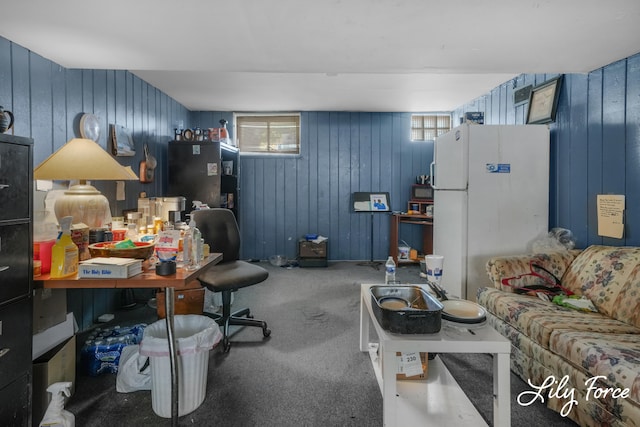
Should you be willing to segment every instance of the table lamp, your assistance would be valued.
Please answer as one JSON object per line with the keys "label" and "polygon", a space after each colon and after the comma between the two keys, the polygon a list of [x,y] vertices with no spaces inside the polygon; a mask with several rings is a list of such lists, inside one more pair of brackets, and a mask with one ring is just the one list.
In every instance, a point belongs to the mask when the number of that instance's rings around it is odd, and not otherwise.
{"label": "table lamp", "polygon": [[73,223],[83,223],[92,228],[99,228],[107,225],[102,222],[110,212],[108,199],[94,187],[86,183],[87,180],[138,180],[137,176],[130,167],[124,167],[99,145],[94,140],[79,138],[73,138],[34,169],[34,179],[47,180],[78,180],[79,184],[71,186],[66,192],[55,201],[54,210],[58,221],[65,216],[73,216]]}

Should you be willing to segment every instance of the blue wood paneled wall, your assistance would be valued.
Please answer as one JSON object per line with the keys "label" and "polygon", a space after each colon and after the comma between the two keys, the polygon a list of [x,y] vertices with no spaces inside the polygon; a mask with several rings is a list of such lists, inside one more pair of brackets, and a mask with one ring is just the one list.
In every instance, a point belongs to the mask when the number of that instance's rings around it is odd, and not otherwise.
{"label": "blue wood paneled wall", "polygon": [[[551,141],[550,226],[567,228],[573,232],[578,247],[582,248],[594,244],[640,246],[640,53],[586,74],[565,74],[561,91],[556,121],[550,125]],[[465,111],[485,111],[485,124],[524,124],[528,105],[514,107],[513,98],[514,89],[530,84],[539,84],[557,75],[522,75],[455,110],[453,116],[456,124]],[[597,194],[617,194],[626,196],[625,226],[624,237],[620,239],[598,236],[596,198]]]}
{"label": "blue wood paneled wall", "polygon": [[[15,117],[14,134],[34,138],[34,167],[41,162],[70,139],[79,136],[79,120],[83,111],[97,115],[101,125],[99,144],[108,150],[108,125],[113,122],[131,129],[137,150],[135,157],[117,157],[118,161],[124,165],[130,165],[137,174],[143,155],[142,145],[147,142],[151,152],[158,160],[160,165],[166,164],[166,144],[173,135],[172,130],[178,120],[188,121],[188,111],[177,102],[127,71],[66,69],[20,46],[0,37],[0,105],[13,112]],[[84,329],[91,325],[100,314],[113,311],[120,303],[120,291],[104,290],[68,290],[68,309],[74,312],[80,328]],[[93,183],[110,199],[112,214],[121,213],[123,209],[136,208],[139,193],[144,190],[150,196],[162,195],[162,189],[166,187],[166,176],[159,166],[155,183],[147,184],[131,181],[125,182],[126,201],[115,202],[115,182],[97,182]],[[45,208],[37,205],[35,210]]]}
{"label": "blue wood paneled wall", "polygon": [[[372,244],[374,260],[382,260],[388,257],[390,216],[385,213],[352,213],[352,192],[389,192],[392,210],[406,210],[410,194],[410,187],[417,175],[427,174],[433,154],[433,142],[410,142],[410,113],[318,112],[301,112],[301,154],[297,156],[241,156],[240,169],[240,225],[242,236],[242,256],[246,258],[265,259],[272,255],[281,254],[291,258],[297,257],[297,241],[307,233],[316,233],[328,238],[328,258],[332,260],[370,260]],[[403,224],[399,236],[413,247],[421,247],[421,228]],[[232,123],[233,113],[200,113],[192,116],[193,121],[207,127],[224,117]],[[374,227],[374,236],[371,240],[371,220]]]}

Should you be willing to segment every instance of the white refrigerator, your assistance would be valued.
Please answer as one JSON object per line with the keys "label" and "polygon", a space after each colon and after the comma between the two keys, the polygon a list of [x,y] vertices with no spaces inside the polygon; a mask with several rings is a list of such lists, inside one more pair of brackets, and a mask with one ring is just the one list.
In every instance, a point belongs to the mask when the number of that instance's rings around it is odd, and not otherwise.
{"label": "white refrigerator", "polygon": [[475,301],[477,289],[490,284],[485,267],[488,258],[498,255],[523,254],[528,252],[533,241],[546,233],[548,229],[549,191],[549,131],[547,125],[489,125],[463,124],[436,138],[434,148],[434,159],[430,168],[434,191],[433,254],[444,255],[444,261],[441,285],[450,295]]}

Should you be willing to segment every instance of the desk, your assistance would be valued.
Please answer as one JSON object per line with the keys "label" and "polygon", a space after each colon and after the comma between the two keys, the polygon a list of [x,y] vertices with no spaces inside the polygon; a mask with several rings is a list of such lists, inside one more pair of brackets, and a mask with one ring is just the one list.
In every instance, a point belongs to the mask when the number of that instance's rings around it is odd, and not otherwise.
{"label": "desk", "polygon": [[60,279],[52,279],[49,274],[45,274],[33,279],[34,287],[74,289],[131,288],[155,288],[170,287],[176,289],[189,289],[201,287],[198,282],[194,283],[199,275],[203,273],[209,267],[216,264],[222,260],[222,253],[213,253],[204,260],[200,268],[192,271],[187,271],[179,267],[175,274],[167,276],[156,275],[154,270],[146,270],[139,274],[126,279],[80,278],[76,276]]}
{"label": "desk", "polygon": [[407,425],[435,426],[452,425],[475,426],[486,426],[486,423],[438,357],[429,361],[426,381],[396,381],[397,367],[396,352],[475,353],[487,353],[493,355],[493,425],[497,427],[509,427],[511,418],[510,399],[510,341],[498,333],[489,325],[474,329],[473,334],[466,328],[443,326],[440,332],[433,334],[394,334],[382,329],[373,312],[370,290],[371,284],[361,284],[360,327],[360,351],[369,353],[374,370],[383,398],[383,426],[388,427]]}
{"label": "desk", "polygon": [[197,281],[197,277],[209,268],[222,260],[222,253],[213,253],[204,260],[201,267],[192,271],[187,271],[182,268],[178,268],[175,274],[167,276],[156,275],[154,270],[146,270],[139,274],[126,279],[81,279],[76,276],[62,279],[51,279],[47,274],[34,279],[34,286],[48,288],[82,289],[115,288],[121,289],[128,288],[165,288],[165,307],[171,370],[172,404],[172,425],[177,427],[178,409],[177,352],[176,341],[174,331],[174,290],[196,288],[201,286]]}
{"label": "desk", "polygon": [[402,223],[422,226],[423,243],[422,250],[422,255],[432,254],[433,250],[433,218],[425,215],[412,214],[414,215],[393,213],[391,216],[390,237],[390,242],[389,253],[398,267],[398,258],[399,226]]}

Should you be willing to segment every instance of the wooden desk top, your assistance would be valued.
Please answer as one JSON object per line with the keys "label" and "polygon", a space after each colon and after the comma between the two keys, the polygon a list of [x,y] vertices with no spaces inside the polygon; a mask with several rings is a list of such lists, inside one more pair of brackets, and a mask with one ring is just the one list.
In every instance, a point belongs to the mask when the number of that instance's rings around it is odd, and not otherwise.
{"label": "wooden desk top", "polygon": [[34,287],[41,288],[75,288],[79,289],[88,288],[159,288],[172,287],[176,289],[188,289],[202,287],[196,279],[201,274],[209,267],[214,265],[220,262],[222,258],[222,253],[213,253],[206,259],[198,270],[188,271],[182,268],[178,268],[175,274],[167,276],[156,275],[155,270],[151,269],[146,269],[141,273],[126,279],[93,279],[83,278],[81,279],[76,276],[62,279],[51,279],[48,274],[42,275],[34,279]]}
{"label": "wooden desk top", "polygon": [[393,212],[392,216],[396,221],[403,222],[414,222],[420,224],[433,224],[433,217],[421,214],[394,213]]}

